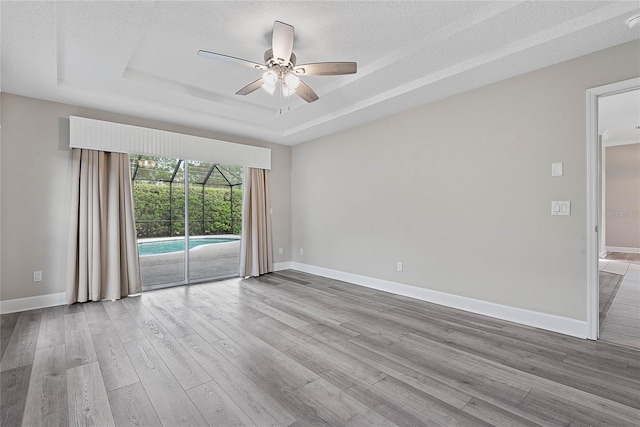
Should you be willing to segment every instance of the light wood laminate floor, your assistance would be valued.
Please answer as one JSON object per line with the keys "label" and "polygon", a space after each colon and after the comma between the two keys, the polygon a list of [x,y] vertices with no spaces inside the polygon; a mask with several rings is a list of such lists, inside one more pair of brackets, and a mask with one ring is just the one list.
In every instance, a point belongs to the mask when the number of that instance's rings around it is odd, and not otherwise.
{"label": "light wood laminate floor", "polygon": [[2,316],[1,426],[132,425],[295,426],[358,425],[363,426],[600,425],[631,426],[640,424],[640,352],[604,343],[582,340],[289,270],[247,280],[239,279],[153,291],[118,301],[63,306]]}
{"label": "light wood laminate floor", "polygon": [[601,321],[600,340],[635,348],[640,350],[640,254],[610,253],[606,258],[600,260],[600,287],[607,286],[608,281],[603,279],[602,274],[621,277],[620,285],[615,289],[610,308],[604,313],[605,317]]}

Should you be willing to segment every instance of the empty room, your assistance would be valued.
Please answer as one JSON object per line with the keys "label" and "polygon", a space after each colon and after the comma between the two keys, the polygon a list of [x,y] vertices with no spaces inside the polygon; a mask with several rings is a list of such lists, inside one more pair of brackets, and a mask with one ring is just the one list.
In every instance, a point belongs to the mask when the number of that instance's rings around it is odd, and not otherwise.
{"label": "empty room", "polygon": [[0,425],[5,426],[431,426],[638,425],[640,421],[640,217],[637,179],[640,167],[640,1],[202,1],[70,1],[2,2],[0,11]]}

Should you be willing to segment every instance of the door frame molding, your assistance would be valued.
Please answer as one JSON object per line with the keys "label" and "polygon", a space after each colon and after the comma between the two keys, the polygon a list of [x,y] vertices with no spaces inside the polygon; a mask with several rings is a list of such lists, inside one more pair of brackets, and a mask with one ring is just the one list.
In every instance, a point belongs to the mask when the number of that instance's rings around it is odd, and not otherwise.
{"label": "door frame molding", "polygon": [[599,142],[598,123],[598,98],[605,97],[633,90],[640,89],[640,77],[626,80],[589,89],[586,92],[587,171],[587,289],[587,339],[597,340],[599,335],[599,232],[602,228],[600,175],[601,149]]}

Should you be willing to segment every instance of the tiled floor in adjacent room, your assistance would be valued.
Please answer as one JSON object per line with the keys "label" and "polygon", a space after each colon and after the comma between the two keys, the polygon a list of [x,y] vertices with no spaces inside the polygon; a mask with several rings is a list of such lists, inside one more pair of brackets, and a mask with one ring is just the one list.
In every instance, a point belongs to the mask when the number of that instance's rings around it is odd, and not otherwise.
{"label": "tiled floor in adjacent room", "polygon": [[600,332],[600,340],[640,349],[640,254],[630,254],[610,253],[606,259],[600,259],[600,270],[623,276],[622,282],[607,314]]}

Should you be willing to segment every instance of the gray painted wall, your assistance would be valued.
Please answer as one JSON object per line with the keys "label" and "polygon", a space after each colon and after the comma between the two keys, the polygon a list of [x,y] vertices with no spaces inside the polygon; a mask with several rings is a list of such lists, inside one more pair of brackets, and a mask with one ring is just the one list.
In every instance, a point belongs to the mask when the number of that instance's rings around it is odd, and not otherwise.
{"label": "gray painted wall", "polygon": [[[585,91],[589,88],[640,76],[640,42],[635,41],[481,88],[371,123],[293,147],[292,168],[292,231],[293,261],[410,285],[515,307],[586,321],[586,132]],[[571,200],[572,216],[550,216],[551,200]],[[564,162],[564,177],[551,177],[552,162]],[[404,262],[404,272],[396,272],[396,261]]]}
{"label": "gray painted wall", "polygon": [[608,246],[640,249],[640,144],[606,147],[605,207],[606,245]]}
{"label": "gray painted wall", "polygon": [[[2,233],[1,248],[1,299],[6,300],[61,292],[65,292],[66,264],[66,253],[68,234],[71,169],[71,153],[69,149],[69,116],[74,115],[176,132],[246,144],[272,148],[271,195],[274,248],[287,248],[284,255],[275,254],[275,262],[289,260],[290,228],[290,183],[291,151],[290,147],[240,139],[208,131],[194,129],[67,105],[2,93],[0,99],[2,115],[1,132],[2,143],[1,170],[1,212],[0,217]],[[43,281],[39,283],[32,282],[35,269],[43,271]]]}

